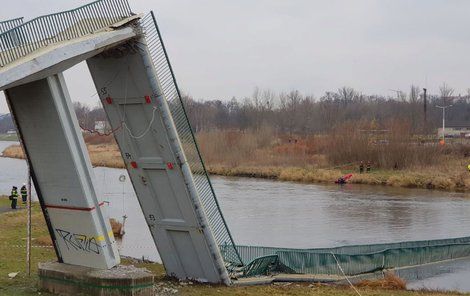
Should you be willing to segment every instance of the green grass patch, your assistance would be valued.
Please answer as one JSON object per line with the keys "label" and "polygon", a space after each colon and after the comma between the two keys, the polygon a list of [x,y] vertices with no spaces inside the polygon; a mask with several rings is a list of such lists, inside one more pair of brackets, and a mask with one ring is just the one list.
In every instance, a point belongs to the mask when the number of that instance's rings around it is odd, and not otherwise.
{"label": "green grass patch", "polygon": [[4,196],[0,195],[0,208],[3,207],[10,207],[10,201],[8,197],[9,196]]}
{"label": "green grass patch", "polygon": [[[0,214],[0,251],[1,255],[0,266],[0,295],[37,295],[37,267],[39,262],[51,260],[55,259],[55,254],[52,248],[32,248],[32,276],[28,278],[26,270],[26,220],[26,209]],[[32,227],[33,239],[48,236],[46,225],[38,204],[34,204],[32,211],[33,226]],[[12,272],[20,272],[15,278],[11,279],[7,275]],[[9,206],[9,200],[4,197],[0,199],[0,205],[6,201]]]}
{"label": "green grass patch", "polygon": [[18,141],[18,136],[15,134],[0,134],[0,141]]}

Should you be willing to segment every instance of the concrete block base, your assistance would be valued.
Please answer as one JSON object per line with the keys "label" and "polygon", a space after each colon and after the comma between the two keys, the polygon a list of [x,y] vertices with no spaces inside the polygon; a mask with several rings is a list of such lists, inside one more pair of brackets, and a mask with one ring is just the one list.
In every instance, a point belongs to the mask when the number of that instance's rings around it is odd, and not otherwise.
{"label": "concrete block base", "polygon": [[154,295],[154,276],[145,269],[121,265],[108,270],[95,269],[81,266],[71,265],[55,262],[39,263],[39,288],[40,290],[59,295],[102,295],[111,296],[132,295],[141,296]]}

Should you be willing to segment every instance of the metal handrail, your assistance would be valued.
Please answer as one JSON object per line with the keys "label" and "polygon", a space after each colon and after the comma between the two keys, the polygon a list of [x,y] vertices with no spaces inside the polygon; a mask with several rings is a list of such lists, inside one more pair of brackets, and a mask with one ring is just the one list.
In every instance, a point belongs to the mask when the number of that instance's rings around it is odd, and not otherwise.
{"label": "metal handrail", "polygon": [[98,0],[74,9],[42,16],[33,19],[29,21],[14,27],[0,34],[0,68],[43,47],[59,42],[81,37],[107,27],[133,15],[131,9],[127,0]]}
{"label": "metal handrail", "polygon": [[0,21],[0,34],[4,32],[8,31],[22,24],[23,22],[23,17],[19,17],[19,18],[12,19],[4,21]]}
{"label": "metal handrail", "polygon": [[184,149],[185,156],[192,173],[196,190],[198,193],[200,201],[210,227],[224,259],[226,263],[236,265],[244,265],[242,259],[237,249],[230,231],[219,204],[199,149],[195,136],[191,127],[181,94],[157,23],[153,12],[151,12],[141,19],[141,24],[144,30],[148,48],[154,64],[157,78],[159,82],[162,94],[168,102],[180,141]]}

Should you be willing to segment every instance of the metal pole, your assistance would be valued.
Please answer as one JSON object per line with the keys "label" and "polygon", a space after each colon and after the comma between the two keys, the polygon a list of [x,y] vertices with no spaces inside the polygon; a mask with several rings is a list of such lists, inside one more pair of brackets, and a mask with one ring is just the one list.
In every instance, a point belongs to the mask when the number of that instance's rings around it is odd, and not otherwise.
{"label": "metal pole", "polygon": [[442,107],[443,115],[443,120],[442,118],[443,124],[443,140],[445,143],[445,108],[446,110],[445,106],[443,109]]}
{"label": "metal pole", "polygon": [[424,121],[426,127],[427,119],[427,89],[425,88],[423,88],[423,92],[424,92],[423,96],[424,106]]}
{"label": "metal pole", "polygon": [[32,205],[31,198],[31,171],[28,162],[28,167],[27,188],[27,272],[29,277],[31,274],[31,246],[32,226],[32,216],[31,203]]}
{"label": "metal pole", "polygon": [[442,114],[442,125],[443,123],[442,132],[442,139],[445,143],[445,109],[454,106],[452,105],[444,106],[440,106],[436,105],[435,107],[442,109],[443,113]]}

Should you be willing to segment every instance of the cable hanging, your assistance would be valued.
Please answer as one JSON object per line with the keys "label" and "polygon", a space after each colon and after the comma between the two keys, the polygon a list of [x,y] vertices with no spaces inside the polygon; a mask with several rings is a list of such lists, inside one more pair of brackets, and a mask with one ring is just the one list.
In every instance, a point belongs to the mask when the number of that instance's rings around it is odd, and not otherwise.
{"label": "cable hanging", "polygon": [[140,139],[144,137],[150,130],[153,123],[155,119],[155,113],[157,109],[157,107],[153,106],[152,118],[149,124],[145,130],[138,136],[133,135],[132,131],[130,130],[125,122],[121,122],[121,123],[125,128],[129,134],[129,136],[135,139]]}
{"label": "cable hanging", "polygon": [[[130,137],[136,139],[140,139],[147,135],[150,130],[153,123],[155,119],[155,114],[158,107],[154,106],[152,112],[152,117],[149,124],[140,135],[134,135],[133,133],[125,122],[126,116],[126,107],[127,99],[131,99],[142,98],[140,97],[128,97],[128,79],[129,67],[127,64],[127,69],[125,79],[125,88],[124,103],[123,112],[119,126],[106,133],[102,133],[98,131],[93,129],[89,129],[81,125],[80,126],[81,129],[92,134],[96,134],[99,136],[108,136],[112,135],[119,130],[124,127],[127,131]],[[115,74],[109,81],[105,83],[105,87],[111,85],[116,79],[119,75],[123,69],[119,69]],[[97,92],[91,96],[93,96],[99,93]]]}

